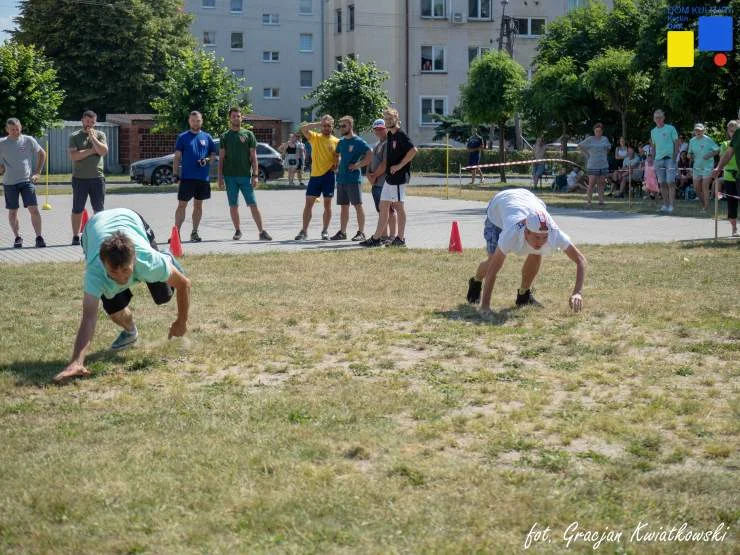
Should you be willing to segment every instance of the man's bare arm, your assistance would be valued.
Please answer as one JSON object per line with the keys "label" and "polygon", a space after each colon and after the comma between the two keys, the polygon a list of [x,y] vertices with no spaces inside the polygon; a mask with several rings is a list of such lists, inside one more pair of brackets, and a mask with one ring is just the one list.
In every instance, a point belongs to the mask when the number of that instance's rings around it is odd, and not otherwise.
{"label": "man's bare arm", "polygon": [[575,313],[581,311],[583,303],[582,294],[585,277],[587,262],[582,253],[572,244],[563,252],[577,265],[576,278],[576,282],[571,297],[570,295],[569,304]]}
{"label": "man's bare arm", "polygon": [[480,304],[480,308],[486,310],[490,310],[491,297],[497,274],[500,270],[505,262],[506,256],[501,250],[500,248],[497,248],[493,254],[489,255],[486,273],[484,279],[484,284]]}
{"label": "man's bare arm", "polygon": [[89,135],[92,144],[92,148],[96,154],[102,157],[108,153],[108,148],[106,144],[98,139],[94,130]]}
{"label": "man's bare arm", "polygon": [[176,319],[171,326],[169,330],[168,338],[183,336],[187,330],[187,322],[189,313],[191,281],[186,277],[176,268],[172,266],[170,276],[167,281],[169,285],[175,288],[178,314]]}
{"label": "man's bare arm", "polygon": [[301,126],[300,131],[303,136],[307,139],[310,139],[310,131],[314,130],[319,131],[321,124],[320,122],[311,122]]}
{"label": "man's bare arm", "polygon": [[65,369],[54,377],[54,382],[61,382],[69,378],[88,375],[89,371],[84,366],[85,355],[89,348],[96,328],[99,299],[85,292],[83,300],[83,307],[81,320],[74,346],[72,358],[70,362]]}

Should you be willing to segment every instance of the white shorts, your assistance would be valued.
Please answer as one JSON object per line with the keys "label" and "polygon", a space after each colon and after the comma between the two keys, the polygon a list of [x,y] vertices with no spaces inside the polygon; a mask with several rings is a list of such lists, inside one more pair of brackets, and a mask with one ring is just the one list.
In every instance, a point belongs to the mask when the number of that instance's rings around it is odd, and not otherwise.
{"label": "white shorts", "polygon": [[394,185],[386,183],[383,186],[380,199],[382,201],[401,202],[405,202],[406,192],[406,185]]}

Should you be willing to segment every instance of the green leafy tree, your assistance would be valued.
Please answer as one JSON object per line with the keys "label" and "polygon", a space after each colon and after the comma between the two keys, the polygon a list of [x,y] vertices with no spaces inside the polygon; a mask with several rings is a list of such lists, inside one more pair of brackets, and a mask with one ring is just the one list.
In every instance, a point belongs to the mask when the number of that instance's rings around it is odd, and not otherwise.
{"label": "green leafy tree", "polygon": [[62,108],[63,118],[78,119],[84,109],[92,109],[102,115],[119,112],[149,112],[151,100],[162,94],[169,58],[177,57],[182,50],[194,46],[189,27],[193,17],[184,11],[182,0],[50,0],[19,0],[20,15],[15,19],[19,29],[13,32],[14,38],[21,43],[42,46],[47,57],[54,61],[59,73],[60,86],[67,92]]}
{"label": "green leafy tree", "polygon": [[178,131],[187,127],[190,112],[196,110],[202,113],[204,122],[202,127],[212,134],[220,134],[228,129],[228,111],[231,106],[239,104],[245,114],[251,110],[246,98],[249,88],[243,85],[244,79],[238,78],[222,65],[212,52],[197,49],[185,51],[177,58],[173,60],[168,72],[163,95],[151,103],[156,112],[155,130],[160,131]]}
{"label": "green leafy tree", "polygon": [[629,111],[642,101],[650,85],[650,79],[646,73],[638,69],[634,62],[634,52],[617,49],[609,49],[588,62],[588,68],[583,75],[583,79],[585,86],[595,97],[604,102],[606,107],[619,113],[621,120],[621,135],[627,139],[627,115]]}
{"label": "green leafy tree", "polygon": [[574,60],[569,57],[565,57],[552,64],[539,67],[525,93],[525,112],[530,124],[538,134],[544,133],[549,135],[553,129],[558,129],[562,146],[562,155],[566,156],[568,139],[583,123],[587,114],[587,102],[588,94],[583,86]]}
{"label": "green leafy tree", "polygon": [[25,132],[30,135],[40,135],[42,130],[52,125],[59,119],[58,114],[64,95],[57,82],[57,74],[51,62],[34,46],[27,46],[10,41],[0,45],[0,91],[4,91],[0,96],[0,121],[4,122],[7,118],[16,117],[21,121]]}
{"label": "green leafy tree", "polygon": [[483,125],[474,125],[464,120],[462,112],[459,106],[453,109],[452,114],[448,115],[433,114],[434,121],[438,122],[433,139],[435,141],[445,138],[447,135],[451,139],[465,144],[474,131],[478,131],[483,137],[489,136],[490,127]]}
{"label": "green leafy tree", "polygon": [[388,78],[388,73],[378,69],[374,62],[365,63],[349,58],[345,58],[342,63],[342,68],[334,72],[304,98],[313,102],[310,108],[321,114],[331,114],[336,118],[348,115],[353,116],[355,131],[364,131],[370,128],[373,121],[381,116],[383,109],[390,105],[391,101],[383,85]]}
{"label": "green leafy tree", "polygon": [[[526,73],[523,67],[505,52],[499,51],[492,51],[474,60],[468,75],[468,81],[461,86],[461,108],[465,118],[473,124],[496,123],[499,128],[499,154],[501,163],[505,161],[506,151],[503,132],[509,119],[513,118],[519,107],[522,93],[526,85]],[[506,181],[504,166],[500,171],[502,183]]]}

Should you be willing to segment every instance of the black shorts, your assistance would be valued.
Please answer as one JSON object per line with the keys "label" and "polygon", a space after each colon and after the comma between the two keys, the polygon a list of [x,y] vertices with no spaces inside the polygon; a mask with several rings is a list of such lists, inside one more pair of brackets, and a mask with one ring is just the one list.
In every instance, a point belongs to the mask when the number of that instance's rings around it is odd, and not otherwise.
{"label": "black shorts", "polygon": [[210,199],[211,195],[210,182],[198,180],[182,179],[179,184],[177,197],[179,201],[189,202],[191,199],[202,200]]}
{"label": "black shorts", "polygon": [[106,186],[104,177],[90,178],[89,179],[83,178],[72,177],[73,202],[72,213],[77,214],[81,214],[84,210],[87,199],[89,197],[92,208],[95,213],[102,211],[104,207],[105,190]]}
{"label": "black shorts", "polygon": [[[129,288],[117,294],[111,299],[101,296],[101,300],[105,311],[109,315],[120,311],[127,307],[133,295]],[[158,305],[164,304],[170,301],[174,293],[174,288],[165,282],[157,282],[153,283],[147,283],[147,286],[154,302]],[[154,233],[145,220],[139,214],[151,246],[155,250],[159,252]]]}

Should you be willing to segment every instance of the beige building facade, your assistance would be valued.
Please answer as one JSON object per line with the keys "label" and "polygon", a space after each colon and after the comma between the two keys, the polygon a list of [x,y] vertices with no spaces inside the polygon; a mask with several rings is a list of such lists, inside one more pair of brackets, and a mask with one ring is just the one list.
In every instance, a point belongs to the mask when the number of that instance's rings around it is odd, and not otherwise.
{"label": "beige building facade", "polygon": [[[393,102],[401,114],[402,124],[416,144],[431,142],[434,134],[433,114],[449,114],[459,102],[459,86],[466,81],[470,64],[476,57],[490,49],[499,49],[502,15],[510,17],[511,43],[514,57],[527,71],[530,78],[533,71],[532,65],[538,41],[550,21],[585,3],[585,0],[416,0],[325,0],[324,25],[325,41],[324,72],[328,76],[343,56],[352,56],[362,61],[375,61],[379,68],[391,74],[385,85]],[[505,33],[501,46],[505,51],[509,45]],[[606,4],[611,7],[613,1],[607,0]]]}

